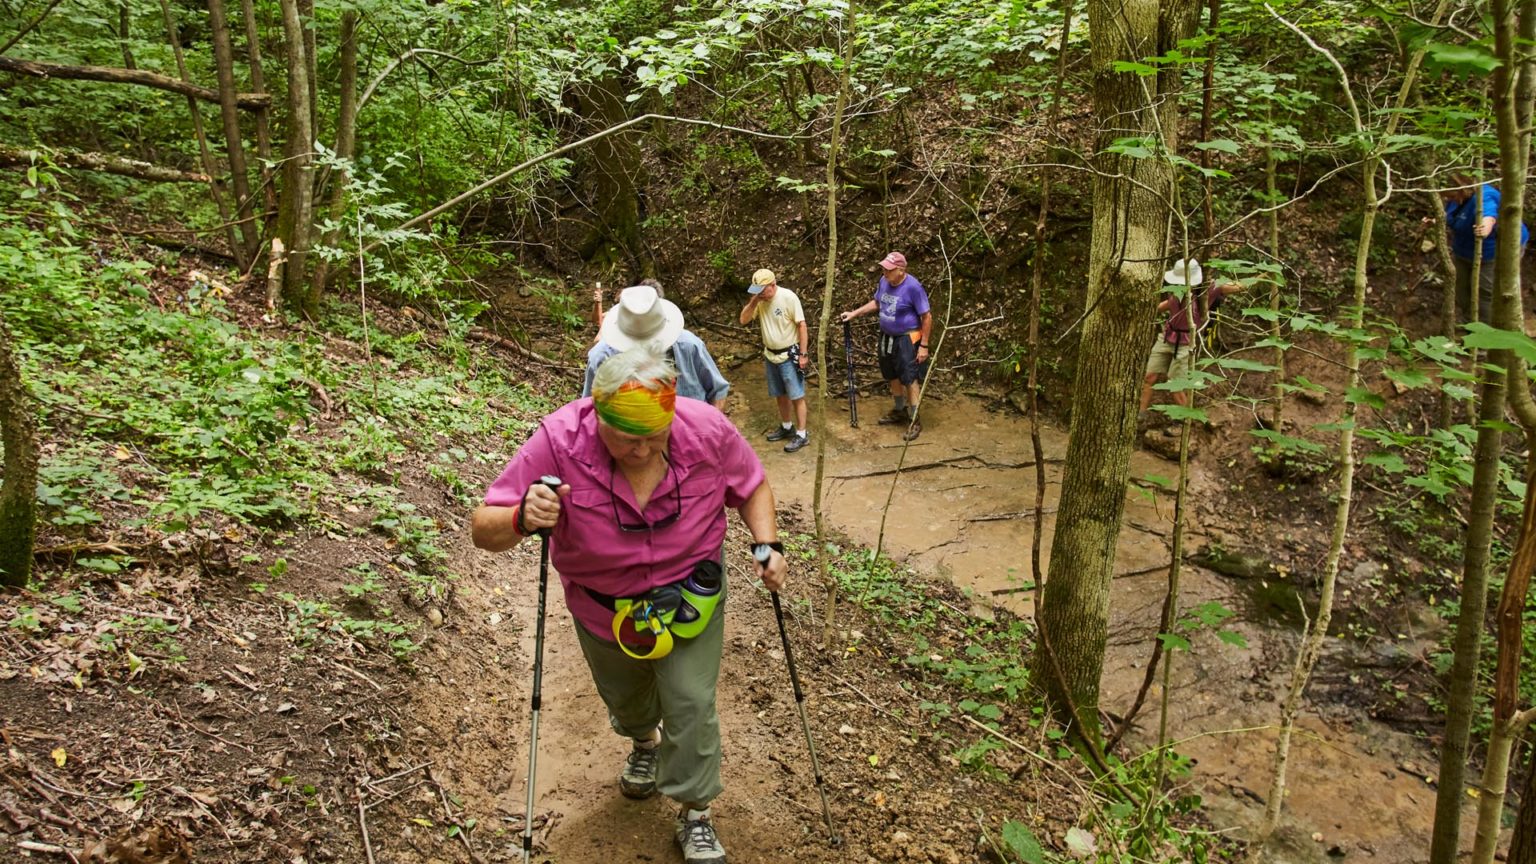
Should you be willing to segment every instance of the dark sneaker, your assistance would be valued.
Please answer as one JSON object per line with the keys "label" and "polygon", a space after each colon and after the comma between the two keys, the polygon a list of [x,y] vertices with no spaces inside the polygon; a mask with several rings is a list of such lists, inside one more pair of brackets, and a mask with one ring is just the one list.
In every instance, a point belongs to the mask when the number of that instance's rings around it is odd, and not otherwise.
{"label": "dark sneaker", "polygon": [[906,409],[901,409],[893,408],[892,410],[878,419],[878,425],[905,425],[911,420]]}
{"label": "dark sneaker", "polygon": [[903,440],[908,442],[916,440],[922,432],[922,425],[920,420],[914,420],[903,436]]}
{"label": "dark sneaker", "polygon": [[808,445],[809,441],[808,433],[795,435],[783,448],[786,453],[793,453],[803,448]]}
{"label": "dark sneaker", "polygon": [[636,741],[620,776],[620,791],[625,797],[638,800],[647,798],[655,794],[657,770],[659,758],[659,744],[647,748]]}
{"label": "dark sneaker", "polygon": [[689,864],[726,864],[726,854],[718,839],[707,811],[683,810],[676,819],[675,838],[683,854],[683,860]]}
{"label": "dark sneaker", "polygon": [[766,440],[771,442],[784,440],[793,436],[795,431],[791,428],[785,428],[781,426],[768,431],[765,435]]}

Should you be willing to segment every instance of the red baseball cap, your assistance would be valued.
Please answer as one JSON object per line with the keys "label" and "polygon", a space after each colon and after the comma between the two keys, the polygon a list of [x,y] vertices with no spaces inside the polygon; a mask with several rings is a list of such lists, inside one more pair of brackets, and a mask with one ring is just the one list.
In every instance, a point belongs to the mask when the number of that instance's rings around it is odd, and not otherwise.
{"label": "red baseball cap", "polygon": [[899,268],[904,270],[907,266],[907,262],[905,256],[899,252],[891,252],[879,262],[879,266],[883,269],[888,270]]}

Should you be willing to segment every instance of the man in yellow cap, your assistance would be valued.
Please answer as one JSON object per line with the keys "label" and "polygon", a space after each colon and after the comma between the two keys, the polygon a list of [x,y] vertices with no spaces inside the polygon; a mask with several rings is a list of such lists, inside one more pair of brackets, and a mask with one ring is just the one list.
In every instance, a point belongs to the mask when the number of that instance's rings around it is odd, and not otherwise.
{"label": "man in yellow cap", "polygon": [[758,269],[748,289],[750,297],[739,317],[740,324],[758,322],[764,346],[765,370],[769,393],[777,401],[781,425],[768,431],[765,436],[770,441],[788,440],[784,447],[785,452],[796,452],[808,444],[804,372],[809,363],[808,344],[808,328],[800,299],[792,292],[777,285],[775,273],[767,269]]}

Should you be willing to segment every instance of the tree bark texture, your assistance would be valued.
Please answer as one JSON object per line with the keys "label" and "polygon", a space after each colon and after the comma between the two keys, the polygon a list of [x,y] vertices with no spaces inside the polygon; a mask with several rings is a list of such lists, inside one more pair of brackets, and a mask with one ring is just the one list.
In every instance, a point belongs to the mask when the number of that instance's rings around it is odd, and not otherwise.
{"label": "tree bark texture", "polygon": [[[1528,485],[1518,539],[1495,614],[1497,641],[1493,727],[1486,756],[1472,864],[1491,864],[1496,851],[1504,808],[1512,746],[1525,727],[1517,717],[1523,649],[1523,616],[1536,563],[1536,489]],[[1495,54],[1504,62],[1494,76],[1494,115],[1501,169],[1501,190],[1510,197],[1500,204],[1499,225],[1518,226],[1522,221],[1530,147],[1530,124],[1536,71],[1530,56],[1531,39],[1536,35],[1536,0],[1524,0],[1517,5],[1509,0],[1494,0]],[[1519,230],[1499,231],[1495,259],[1495,292],[1492,325],[1502,330],[1524,332],[1519,263],[1521,254]],[[1514,352],[1504,351],[1506,395],[1526,431],[1526,446],[1531,447],[1532,409],[1528,378]],[[1502,362],[1491,353],[1491,363]],[[1533,802],[1523,801],[1522,811]]]}
{"label": "tree bark texture", "polygon": [[[270,164],[272,154],[270,128],[270,105],[255,110],[256,139],[258,156],[261,161],[260,182],[265,209],[269,215],[277,210],[277,200],[273,174]],[[241,0],[243,22],[245,31],[248,62],[253,90],[262,95],[266,95],[262,62],[260,34],[253,0]]]}
{"label": "tree bark texture", "polygon": [[39,458],[39,450],[32,402],[21,378],[13,341],[6,323],[0,319],[0,443],[4,450],[4,476],[0,486],[0,586],[24,587],[30,578],[36,527],[36,492]]}
{"label": "tree bark texture", "polygon": [[[340,26],[340,102],[338,110],[335,150],[336,158],[351,161],[355,152],[356,118],[359,104],[357,86],[358,63],[357,34],[358,13],[354,10],[346,10],[342,16]],[[329,179],[327,218],[338,226],[327,232],[321,241],[323,246],[334,246],[341,235],[339,223],[344,214],[349,175],[345,168],[334,171]],[[314,291],[322,296],[326,290],[330,276],[330,261],[323,258],[316,263],[314,279]]]}
{"label": "tree bark texture", "polygon": [[129,0],[119,0],[117,37],[124,63],[124,67],[129,70],[135,70],[137,66],[131,48],[131,12]]}
{"label": "tree bark texture", "polygon": [[[850,93],[850,72],[854,47],[853,15],[851,8],[846,19],[849,23],[843,34],[843,61],[828,144],[826,181],[827,257],[815,356],[823,358],[823,368],[827,368],[826,359],[829,355],[829,337],[838,259],[838,190],[836,178],[843,140],[843,121]],[[818,438],[813,507],[817,549],[824,549],[825,533],[823,502],[827,441],[827,401],[831,375],[822,374],[817,391],[816,424]],[[830,647],[834,637],[839,581],[829,572],[828,555],[818,555],[818,576],[825,590],[825,605],[822,648]]]}
{"label": "tree bark texture", "polygon": [[1111,142],[1128,137],[1155,138],[1167,152],[1177,152],[1176,73],[1145,77],[1113,71],[1113,63],[1161,55],[1192,33],[1198,8],[1197,0],[1093,0],[1088,4],[1094,113],[1100,124],[1093,190],[1093,221],[1085,315],[1080,341],[1071,425],[1049,571],[1037,617],[1039,639],[1035,672],[1056,715],[1068,724],[1075,713],[1088,728],[1074,730],[1088,740],[1098,740],[1099,686],[1107,635],[1111,580],[1125,497],[1140,383],[1164,264],[1172,173],[1164,157],[1138,159],[1104,151]]}
{"label": "tree bark texture", "polygon": [[285,303],[293,310],[312,317],[318,312],[318,298],[308,289],[307,260],[312,229],[313,193],[312,174],[314,136],[309,99],[308,62],[305,56],[304,25],[298,9],[298,0],[281,0],[288,75],[288,127],[278,230],[286,251],[282,269],[282,294]]}
{"label": "tree bark texture", "polygon": [[[143,70],[92,66],[76,66],[56,64],[0,56],[0,71],[45,79],[51,78],[131,84],[180,94],[211,103],[218,103],[220,98],[217,91],[164,75]],[[235,104],[241,109],[256,110],[270,105],[270,96],[258,93],[236,93]]]}
{"label": "tree bark texture", "polygon": [[234,71],[233,52],[224,0],[208,0],[209,20],[220,99],[221,118],[231,178],[231,188],[235,199],[242,251],[241,260],[248,261],[253,259],[260,240],[259,225],[252,220],[253,204],[241,131],[239,111],[235,101],[237,95]]}
{"label": "tree bark texture", "polygon": [[[602,139],[593,146],[591,163],[595,191],[593,207],[597,214],[596,225],[582,247],[581,254],[586,260],[603,260],[610,264],[621,254],[637,272],[642,248],[639,231],[639,205],[636,180],[643,170],[633,138],[626,134]],[[607,76],[592,84],[582,86],[578,94],[584,116],[596,119],[604,127],[612,127],[628,119],[621,83],[616,76]]]}
{"label": "tree bark texture", "polygon": [[[226,239],[238,265],[244,270],[246,262],[245,250],[241,246],[236,226],[232,223],[231,212],[226,202],[222,184],[215,173],[199,104],[195,97],[188,95],[186,101],[193,121],[194,131],[204,172],[212,177],[209,187],[211,197],[225,226]],[[179,75],[183,82],[191,83],[180,41],[179,28],[174,18],[168,0],[159,0],[167,38],[172,47]]]}
{"label": "tree bark texture", "polygon": [[60,167],[95,171],[159,182],[175,182],[208,183],[211,179],[207,175],[101,153],[61,150],[43,151],[0,144],[0,167],[28,166],[37,162],[49,162]]}
{"label": "tree bark texture", "polygon": [[[1444,731],[1430,853],[1430,864],[1455,864],[1460,847],[1460,821],[1470,749],[1470,731],[1476,709],[1481,643],[1485,628],[1489,564],[1502,452],[1502,423],[1509,398],[1506,371],[1516,362],[1512,350],[1492,349],[1480,369],[1478,434],[1474,450],[1474,469],[1465,537],[1460,609],[1453,641],[1454,657],[1448,682],[1446,727]],[[1492,101],[1500,155],[1501,181],[1500,231],[1495,254],[1495,286],[1491,321],[1495,327],[1523,332],[1522,323],[1514,318],[1520,303],[1520,234],[1529,152],[1529,131],[1531,87],[1529,63],[1521,59],[1517,45],[1536,31],[1536,3],[1526,0],[1518,4],[1521,20],[1516,21],[1517,4],[1509,0],[1493,0],[1495,55],[1505,61],[1492,73]],[[1518,610],[1513,657],[1503,657],[1508,647],[1500,640],[1500,679],[1495,701],[1495,725],[1513,713],[1515,693],[1504,693],[1511,680],[1518,682],[1519,656]],[[1513,602],[1524,605],[1524,590]],[[1511,584],[1522,574],[1511,573]]]}
{"label": "tree bark texture", "polygon": [[1536,779],[1536,747],[1527,747],[1528,758],[1520,797],[1521,803],[1514,826],[1507,854],[1507,864],[1536,864],[1536,811]]}

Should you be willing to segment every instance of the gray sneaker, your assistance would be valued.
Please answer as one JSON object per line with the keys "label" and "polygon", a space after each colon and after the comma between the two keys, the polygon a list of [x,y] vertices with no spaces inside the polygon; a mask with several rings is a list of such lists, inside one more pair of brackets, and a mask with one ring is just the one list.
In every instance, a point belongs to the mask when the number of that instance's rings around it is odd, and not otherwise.
{"label": "gray sneaker", "polygon": [[790,453],[796,452],[808,445],[809,441],[808,433],[796,435],[790,439],[788,443],[783,448],[785,452]]}
{"label": "gray sneaker", "polygon": [[675,836],[686,864],[726,864],[726,854],[718,839],[707,811],[691,811],[686,809],[679,813],[676,821]]}
{"label": "gray sneaker", "polygon": [[767,441],[774,442],[788,439],[794,435],[794,430],[791,428],[785,428],[780,426],[768,431],[764,436]]}
{"label": "gray sneaker", "polygon": [[635,742],[631,752],[627,757],[619,782],[621,792],[625,797],[638,800],[648,798],[657,792],[656,781],[659,758],[659,743],[651,747],[644,747],[639,742]]}

